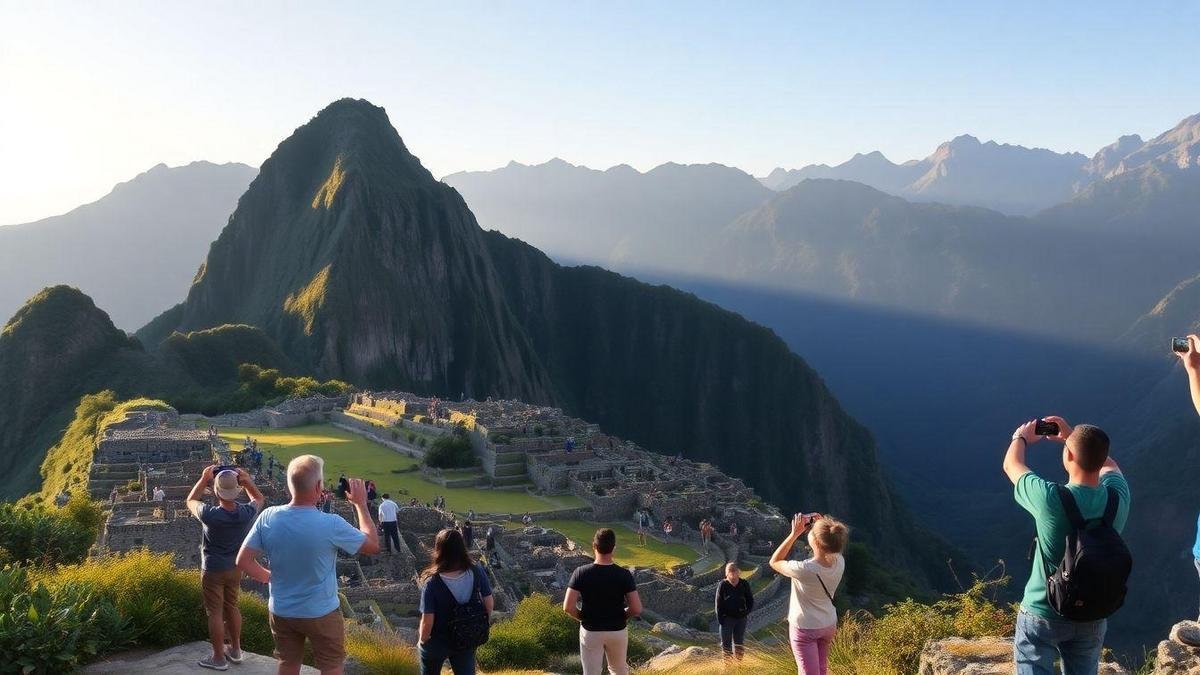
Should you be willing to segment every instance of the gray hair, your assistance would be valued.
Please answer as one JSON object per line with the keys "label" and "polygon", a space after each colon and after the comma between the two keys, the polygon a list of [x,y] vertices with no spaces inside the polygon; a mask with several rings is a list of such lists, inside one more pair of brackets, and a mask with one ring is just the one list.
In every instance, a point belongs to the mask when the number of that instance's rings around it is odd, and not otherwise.
{"label": "gray hair", "polygon": [[324,460],[317,455],[301,455],[291,460],[287,468],[287,474],[288,488],[292,495],[307,494],[315,490],[315,485],[324,483],[323,470]]}

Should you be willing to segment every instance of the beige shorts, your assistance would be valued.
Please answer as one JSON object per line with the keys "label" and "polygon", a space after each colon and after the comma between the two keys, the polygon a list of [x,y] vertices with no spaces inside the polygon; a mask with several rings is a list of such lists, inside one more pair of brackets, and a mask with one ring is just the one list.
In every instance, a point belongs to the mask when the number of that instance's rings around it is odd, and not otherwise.
{"label": "beige shorts", "polygon": [[201,571],[201,584],[205,611],[209,616],[218,615],[237,609],[242,573],[239,569],[235,569],[214,572],[206,571]]}
{"label": "beige shorts", "polygon": [[322,671],[330,670],[342,666],[345,658],[345,631],[344,620],[339,608],[319,618],[292,618],[270,615],[270,625],[275,644],[275,657],[286,664],[298,664],[302,661],[306,639],[311,641],[315,667]]}

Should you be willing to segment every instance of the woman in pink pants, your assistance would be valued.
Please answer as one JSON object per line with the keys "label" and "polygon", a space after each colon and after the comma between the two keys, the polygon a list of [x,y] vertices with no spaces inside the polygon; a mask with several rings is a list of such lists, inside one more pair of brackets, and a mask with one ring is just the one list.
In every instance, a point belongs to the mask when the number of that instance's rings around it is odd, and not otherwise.
{"label": "woman in pink pants", "polygon": [[[794,515],[791,532],[771,556],[770,565],[778,573],[791,578],[791,592],[788,617],[791,644],[800,675],[829,675],[828,659],[829,649],[837,629],[837,614],[833,601],[833,596],[842,578],[845,564],[842,554],[848,538],[848,529],[846,525],[830,517],[815,513]],[[788,559],[795,542],[807,534],[807,543],[814,553],[806,560],[792,560]]]}

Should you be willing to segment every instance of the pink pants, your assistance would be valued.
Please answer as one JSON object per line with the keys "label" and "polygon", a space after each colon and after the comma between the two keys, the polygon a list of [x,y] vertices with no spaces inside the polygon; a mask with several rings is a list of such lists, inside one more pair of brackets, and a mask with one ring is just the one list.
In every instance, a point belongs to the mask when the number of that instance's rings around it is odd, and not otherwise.
{"label": "pink pants", "polygon": [[817,629],[807,629],[799,628],[793,625],[790,629],[790,641],[800,675],[829,675],[828,658],[830,646],[836,632],[836,626]]}

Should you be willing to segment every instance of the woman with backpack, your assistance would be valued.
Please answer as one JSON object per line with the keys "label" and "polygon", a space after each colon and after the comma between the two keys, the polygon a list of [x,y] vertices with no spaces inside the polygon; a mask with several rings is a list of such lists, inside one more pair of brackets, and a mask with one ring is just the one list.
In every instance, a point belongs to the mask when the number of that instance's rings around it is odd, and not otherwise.
{"label": "woman with backpack", "polygon": [[419,605],[420,617],[418,649],[421,675],[438,675],[447,659],[455,675],[473,675],[476,671],[475,650],[487,641],[489,618],[493,608],[492,590],[486,574],[482,568],[472,563],[462,534],[454,529],[443,529],[436,535],[431,564],[421,575],[424,584]]}
{"label": "woman with backpack", "polygon": [[[842,554],[848,539],[848,529],[846,525],[828,516],[816,513],[794,515],[790,533],[770,557],[770,565],[777,573],[791,578],[791,591],[788,616],[790,640],[800,675],[829,675],[828,659],[829,649],[837,629],[837,613],[834,605],[833,596],[842,578],[845,566]],[[805,535],[814,555],[804,560],[788,560],[795,542]]]}
{"label": "woman with backpack", "polygon": [[729,562],[725,567],[725,577],[718,585],[715,598],[715,611],[718,622],[720,638],[724,655],[727,660],[733,657],[741,661],[744,653],[744,639],[748,617],[754,606],[754,595],[748,583],[740,579],[740,571],[736,562]]}

